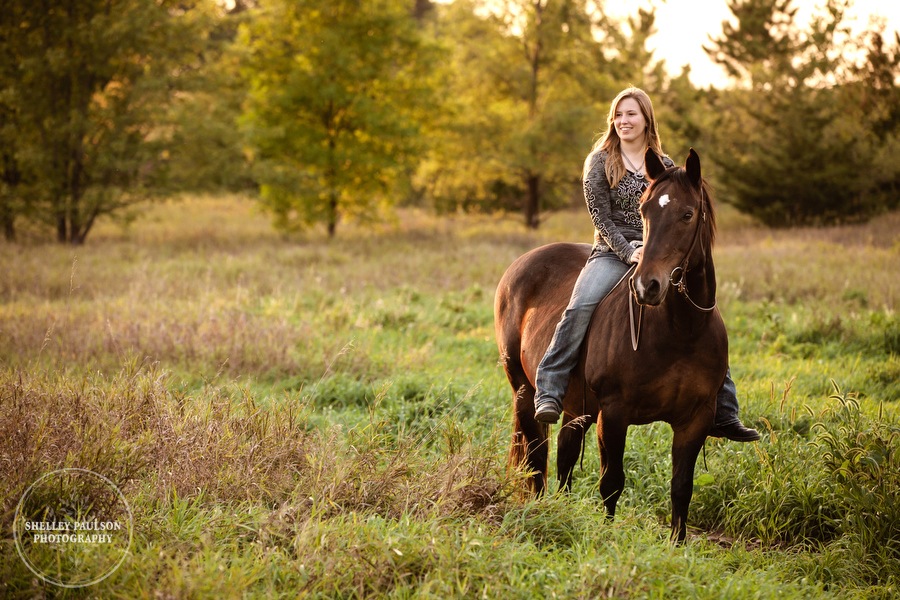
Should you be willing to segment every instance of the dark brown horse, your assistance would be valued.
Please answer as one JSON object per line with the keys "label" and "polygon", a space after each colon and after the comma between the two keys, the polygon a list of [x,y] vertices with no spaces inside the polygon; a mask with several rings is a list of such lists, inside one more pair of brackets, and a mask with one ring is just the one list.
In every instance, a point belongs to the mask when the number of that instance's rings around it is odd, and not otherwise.
{"label": "dark brown horse", "polygon": [[[598,306],[582,347],[579,363],[571,377],[563,403],[564,413],[558,440],[558,476],[562,487],[568,489],[587,429],[597,422],[601,464],[600,490],[609,518],[613,517],[624,483],[623,457],[628,426],[660,421],[668,422],[673,429],[671,498],[672,502],[672,540],[684,540],[696,460],[714,420],[716,395],[724,380],[727,366],[727,333],[715,304],[716,282],[711,252],[715,231],[714,214],[707,186],[701,177],[700,160],[692,148],[684,167],[666,168],[651,150],[646,154],[647,175],[653,180],[641,201],[645,238],[643,257],[630,280],[626,277]],[[532,250],[515,261],[501,277],[495,299],[495,330],[502,363],[514,393],[514,430],[509,464],[523,465],[534,474],[529,483],[537,494],[546,488],[548,453],[548,427],[534,420],[535,371],[550,342],[556,326],[570,298],[574,283],[591,250],[587,244],[555,243]]]}

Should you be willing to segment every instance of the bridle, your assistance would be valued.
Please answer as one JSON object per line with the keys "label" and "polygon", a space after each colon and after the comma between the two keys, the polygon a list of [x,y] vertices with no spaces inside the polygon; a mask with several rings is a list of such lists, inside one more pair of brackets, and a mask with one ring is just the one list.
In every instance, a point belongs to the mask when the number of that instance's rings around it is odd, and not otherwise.
{"label": "bridle", "polygon": [[[713,299],[713,305],[709,307],[701,307],[689,297],[686,280],[688,262],[700,238],[701,229],[707,220],[706,201],[704,192],[701,187],[700,193],[701,199],[701,218],[697,223],[691,245],[680,265],[676,266],[669,275],[669,283],[694,307],[703,312],[712,312],[717,307],[717,299]],[[633,350],[637,351],[639,345],[644,305],[637,302],[637,294],[634,281],[634,273],[637,263],[630,268],[629,287],[630,291],[629,298],[629,313],[631,328],[631,335]],[[635,321],[634,308],[636,302],[639,306],[637,321]]]}

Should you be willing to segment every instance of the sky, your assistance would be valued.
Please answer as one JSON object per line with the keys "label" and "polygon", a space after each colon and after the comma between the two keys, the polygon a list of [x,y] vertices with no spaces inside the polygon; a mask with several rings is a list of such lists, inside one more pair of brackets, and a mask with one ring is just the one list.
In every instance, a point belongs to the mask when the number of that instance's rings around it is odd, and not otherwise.
{"label": "sky", "polygon": [[[665,59],[668,70],[674,75],[680,74],[683,64],[690,64],[690,79],[695,86],[706,87],[710,85],[722,87],[726,84],[725,74],[707,55],[702,46],[709,43],[709,35],[716,37],[721,34],[721,24],[732,16],[725,0],[637,0],[606,1],[605,8],[611,16],[624,16],[636,14],[638,7],[656,6],[656,27],[659,32],[648,41],[648,49],[653,49],[656,60]],[[900,30],[900,3],[896,0],[855,0],[854,5],[845,17],[845,25],[850,26],[854,36],[870,29],[869,20],[872,15],[879,15],[887,19],[887,34],[892,39],[893,32]],[[805,28],[816,8],[824,5],[824,0],[794,0],[793,6],[799,10],[795,22]]]}

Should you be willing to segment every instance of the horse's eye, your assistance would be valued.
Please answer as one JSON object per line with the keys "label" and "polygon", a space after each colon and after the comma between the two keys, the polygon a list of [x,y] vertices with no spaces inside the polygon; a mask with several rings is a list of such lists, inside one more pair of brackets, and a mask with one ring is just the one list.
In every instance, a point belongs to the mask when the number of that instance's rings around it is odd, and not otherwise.
{"label": "horse's eye", "polygon": [[682,219],[684,222],[688,222],[692,220],[693,216],[693,211],[688,211],[683,215]]}

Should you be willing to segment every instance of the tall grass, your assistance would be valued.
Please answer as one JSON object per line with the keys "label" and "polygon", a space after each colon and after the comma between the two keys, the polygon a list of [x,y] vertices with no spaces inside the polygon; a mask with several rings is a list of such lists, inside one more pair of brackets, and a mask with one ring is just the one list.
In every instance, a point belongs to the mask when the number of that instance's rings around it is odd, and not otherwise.
{"label": "tall grass", "polygon": [[[193,198],[155,207],[129,228],[101,225],[88,246],[74,250],[49,244],[0,245],[0,441],[2,538],[0,550],[0,596],[198,597],[631,597],[892,597],[899,593],[900,517],[895,507],[900,449],[897,414],[900,328],[896,315],[900,214],[866,226],[783,232],[762,231],[723,207],[717,257],[721,307],[730,331],[732,370],[739,387],[743,417],[766,433],[758,445],[710,441],[700,462],[689,520],[693,536],[684,548],[667,545],[671,431],[663,424],[631,428],[626,455],[627,482],[616,521],[606,522],[598,497],[596,452],[590,443],[572,495],[529,500],[517,494],[524,474],[504,470],[512,394],[497,363],[492,324],[493,288],[506,266],[521,253],[546,241],[591,239],[582,211],[552,215],[539,232],[524,232],[516,220],[485,215],[438,218],[410,211],[390,226],[344,226],[334,241],[317,232],[283,239],[242,198]],[[42,473],[76,465],[99,472],[122,488],[135,514],[135,542],[126,564],[101,583],[81,591],[56,588],[35,578],[15,554],[10,528],[17,499]]]}

